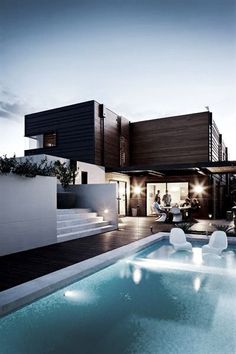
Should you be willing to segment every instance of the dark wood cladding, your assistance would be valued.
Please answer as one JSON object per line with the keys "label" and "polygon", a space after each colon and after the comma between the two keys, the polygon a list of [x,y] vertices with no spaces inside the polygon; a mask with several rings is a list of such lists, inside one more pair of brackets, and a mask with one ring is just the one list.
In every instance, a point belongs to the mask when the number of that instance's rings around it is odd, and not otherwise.
{"label": "dark wood cladding", "polygon": [[209,157],[210,161],[226,161],[228,158],[227,153],[227,149],[222,138],[222,133],[221,135],[219,131],[216,124],[212,118],[211,116],[210,118],[209,131]]}
{"label": "dark wood cladding", "polygon": [[107,166],[120,166],[120,140],[119,125],[118,116],[114,113],[108,109],[106,109],[106,116],[104,119],[104,165]]}
{"label": "dark wood cladding", "polygon": [[131,165],[154,164],[187,163],[193,163],[197,162],[208,161],[209,157],[209,150],[208,146],[209,134],[209,123],[208,112],[202,112],[204,113],[199,113],[184,115],[132,123],[130,124],[131,142]]}
{"label": "dark wood cladding", "polygon": [[[96,101],[95,106],[95,160],[97,164],[105,165],[107,167],[119,167],[121,164],[121,158],[120,154],[121,150],[121,144],[125,138],[125,143],[123,149],[126,157],[125,162],[126,167],[129,162],[129,121],[123,117],[121,117],[105,107],[102,111],[100,108],[100,106]],[[101,117],[101,110],[104,114],[104,117]]]}
{"label": "dark wood cladding", "polygon": [[30,155],[43,153],[55,156],[67,158],[91,163],[95,163],[94,142],[94,100],[82,103],[59,108],[32,114],[25,116],[25,136],[29,137],[50,132],[56,132],[57,145],[55,147],[51,147],[29,150],[25,150],[25,155]]}

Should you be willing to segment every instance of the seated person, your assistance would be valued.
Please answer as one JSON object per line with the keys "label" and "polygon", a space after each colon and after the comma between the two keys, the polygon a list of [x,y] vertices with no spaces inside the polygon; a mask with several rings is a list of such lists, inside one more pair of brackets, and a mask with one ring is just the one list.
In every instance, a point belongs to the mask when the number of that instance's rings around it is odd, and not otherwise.
{"label": "seated person", "polygon": [[153,209],[157,215],[159,217],[163,215],[164,214],[165,214],[167,213],[163,210],[162,209],[159,203],[155,201],[152,206],[153,208]]}
{"label": "seated person", "polygon": [[188,216],[189,214],[190,219],[193,219],[193,215],[196,214],[197,211],[201,208],[200,204],[196,198],[193,198],[191,202],[191,207],[188,211]]}
{"label": "seated person", "polygon": [[182,207],[191,207],[191,200],[188,198],[186,198],[184,204],[183,202]]}
{"label": "seated person", "polygon": [[156,201],[155,201],[152,206],[154,211],[157,213],[155,214],[160,214],[162,211],[160,204]]}
{"label": "seated person", "polygon": [[192,211],[197,211],[200,207],[199,201],[195,198],[193,198],[191,203],[191,207]]}

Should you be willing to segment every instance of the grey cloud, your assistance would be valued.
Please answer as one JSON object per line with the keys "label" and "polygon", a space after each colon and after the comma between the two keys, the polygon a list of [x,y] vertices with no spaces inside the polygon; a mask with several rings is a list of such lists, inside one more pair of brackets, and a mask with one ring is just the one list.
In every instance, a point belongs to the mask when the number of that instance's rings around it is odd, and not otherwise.
{"label": "grey cloud", "polygon": [[12,114],[19,114],[22,110],[24,105],[23,105],[20,103],[10,103],[2,101],[0,101],[0,109],[1,109]]}
{"label": "grey cloud", "polygon": [[19,120],[24,115],[26,111],[27,105],[13,94],[10,92],[4,89],[3,88],[0,92],[1,97],[0,104],[0,119],[6,119]]}
{"label": "grey cloud", "polygon": [[11,113],[0,108],[0,118],[11,118]]}

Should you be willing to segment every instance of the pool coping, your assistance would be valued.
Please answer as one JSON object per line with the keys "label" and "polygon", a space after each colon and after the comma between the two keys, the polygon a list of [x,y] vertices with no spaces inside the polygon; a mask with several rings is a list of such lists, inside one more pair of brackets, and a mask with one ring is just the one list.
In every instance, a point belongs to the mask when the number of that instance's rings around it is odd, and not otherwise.
{"label": "pool coping", "polygon": [[[169,232],[159,232],[136,241],[129,244],[101,254],[83,261],[35,279],[11,288],[0,292],[0,315],[1,317],[10,313],[40,298],[50,294],[57,290],[66,287],[72,283],[92,274],[96,271],[98,271],[108,266],[113,264],[122,258],[130,256],[148,246],[150,246],[157,241],[160,241],[169,237]],[[207,241],[209,237],[202,235],[186,234],[187,239],[194,241],[195,240],[200,241]],[[236,244],[236,240],[233,238],[228,238],[229,244]]]}

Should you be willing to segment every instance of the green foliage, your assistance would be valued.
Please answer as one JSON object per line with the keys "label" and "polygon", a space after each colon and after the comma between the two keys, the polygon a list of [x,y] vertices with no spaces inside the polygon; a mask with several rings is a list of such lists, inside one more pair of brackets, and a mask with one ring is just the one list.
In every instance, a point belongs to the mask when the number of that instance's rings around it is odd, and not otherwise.
{"label": "green foliage", "polygon": [[2,157],[0,157],[0,174],[10,174],[10,173],[26,177],[32,178],[38,176],[36,175],[43,176],[56,176],[65,190],[71,182],[72,182],[76,175],[76,168],[67,167],[65,161],[63,164],[58,160],[54,162],[48,162],[47,158],[43,159],[38,163],[34,162],[32,158],[18,159],[14,158],[16,157],[9,158],[5,155]]}
{"label": "green foliage", "polygon": [[21,159],[17,162],[15,166],[13,167],[12,172],[13,173],[21,176],[30,177],[32,178],[38,176],[36,175],[45,176],[52,176],[54,175],[54,171],[53,167],[51,163],[49,164],[47,163],[47,159],[43,159],[40,163],[33,162],[31,158],[27,158],[22,161]]}
{"label": "green foliage", "polygon": [[54,163],[52,162],[48,163],[48,162],[47,158],[43,159],[42,159],[40,163],[38,165],[38,171],[37,175],[44,176],[55,176],[55,172]]}
{"label": "green foliage", "polygon": [[23,161],[19,161],[13,169],[12,172],[17,175],[28,177],[36,177],[36,176],[38,172],[38,168],[37,164],[32,162],[30,159],[27,159]]}
{"label": "green foliage", "polygon": [[213,224],[213,225],[216,230],[223,231],[227,234],[231,234],[233,236],[235,233],[235,227],[233,226],[231,226],[227,224]]}
{"label": "green foliage", "polygon": [[232,229],[232,226],[230,226],[226,224],[213,224],[212,227],[213,225],[215,229],[221,231],[223,231],[227,233],[228,232]]}
{"label": "green foliage", "polygon": [[16,161],[15,154],[12,158],[8,158],[7,155],[2,156],[4,157],[0,157],[0,174],[7,174],[11,172],[17,164],[17,159]]}
{"label": "green foliage", "polygon": [[228,232],[228,236],[235,237],[236,235],[236,227],[232,226]]}
{"label": "green foliage", "polygon": [[70,185],[68,184],[72,183],[77,173],[76,174],[76,169],[71,167],[67,167],[65,162],[63,163],[61,163],[58,159],[54,164],[54,171],[55,175],[60,182],[64,190],[65,189]]}
{"label": "green foliage", "polygon": [[189,231],[190,229],[194,224],[194,222],[186,222],[182,223],[179,223],[175,225],[177,227],[182,229],[185,233]]}

